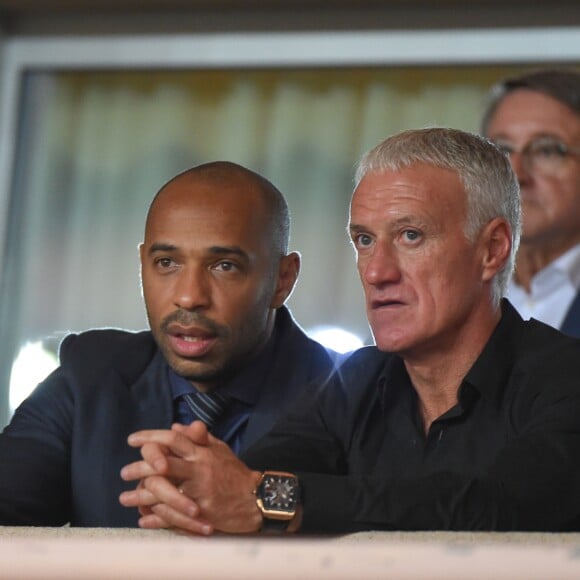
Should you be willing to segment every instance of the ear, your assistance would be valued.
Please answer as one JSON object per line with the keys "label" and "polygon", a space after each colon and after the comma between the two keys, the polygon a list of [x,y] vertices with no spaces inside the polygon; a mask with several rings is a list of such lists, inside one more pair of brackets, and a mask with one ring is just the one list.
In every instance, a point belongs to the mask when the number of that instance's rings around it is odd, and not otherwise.
{"label": "ear", "polygon": [[142,286],[143,282],[142,281],[146,255],[145,254],[145,245],[143,242],[139,244],[138,248],[140,260],[140,264],[139,273],[141,284]]}
{"label": "ear", "polygon": [[492,220],[485,226],[480,235],[480,239],[482,250],[482,281],[490,281],[504,266],[509,258],[512,245],[512,238],[510,224],[503,218],[497,217]]}
{"label": "ear", "polygon": [[300,268],[300,256],[297,252],[293,252],[280,259],[275,291],[270,306],[275,309],[281,307],[290,295],[294,287],[297,280]]}

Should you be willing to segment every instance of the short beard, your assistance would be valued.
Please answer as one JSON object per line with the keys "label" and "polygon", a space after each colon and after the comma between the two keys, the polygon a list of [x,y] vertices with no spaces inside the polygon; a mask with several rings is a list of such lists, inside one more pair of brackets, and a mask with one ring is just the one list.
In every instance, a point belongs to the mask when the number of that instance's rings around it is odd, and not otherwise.
{"label": "short beard", "polygon": [[229,361],[221,367],[193,373],[181,372],[173,366],[172,369],[181,377],[193,383],[198,383],[206,385],[212,388],[216,385],[221,385],[229,380],[238,373],[242,364],[242,360],[236,361]]}
{"label": "short beard", "polygon": [[169,347],[162,342],[161,336],[166,335],[170,323],[178,323],[185,326],[196,325],[203,328],[217,337],[227,340],[230,336],[230,329],[217,323],[197,312],[192,312],[180,309],[174,312],[163,319],[160,325],[160,335],[159,340],[153,335],[166,361],[176,374],[189,382],[201,384],[211,389],[228,381],[237,374],[260,352],[268,340],[268,336],[264,335],[256,336],[248,351],[246,348],[243,352],[230,353],[230,356],[226,357],[221,366],[207,368],[192,372],[187,370],[187,362],[183,361],[183,368],[179,369],[181,360],[177,359],[175,363],[171,362],[173,353]]}

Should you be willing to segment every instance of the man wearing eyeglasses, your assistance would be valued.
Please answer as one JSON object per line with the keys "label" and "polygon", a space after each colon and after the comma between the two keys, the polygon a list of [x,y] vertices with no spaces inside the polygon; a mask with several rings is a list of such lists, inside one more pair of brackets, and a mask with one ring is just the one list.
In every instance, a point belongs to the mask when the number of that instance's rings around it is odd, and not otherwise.
{"label": "man wearing eyeglasses", "polygon": [[524,318],[534,318],[547,323],[573,336],[580,337],[580,73],[569,70],[544,70],[504,80],[492,88],[482,127],[483,132],[508,154],[520,184],[523,220],[523,229],[515,273],[508,290],[508,297]]}

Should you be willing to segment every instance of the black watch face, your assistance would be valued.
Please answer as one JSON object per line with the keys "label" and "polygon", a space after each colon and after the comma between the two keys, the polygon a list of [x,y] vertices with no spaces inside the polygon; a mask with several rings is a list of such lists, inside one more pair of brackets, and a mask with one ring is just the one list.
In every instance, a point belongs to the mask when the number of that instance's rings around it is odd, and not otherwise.
{"label": "black watch face", "polygon": [[265,509],[270,510],[293,512],[295,510],[298,499],[298,487],[296,478],[284,476],[270,475],[264,477],[261,487],[262,489],[261,497]]}

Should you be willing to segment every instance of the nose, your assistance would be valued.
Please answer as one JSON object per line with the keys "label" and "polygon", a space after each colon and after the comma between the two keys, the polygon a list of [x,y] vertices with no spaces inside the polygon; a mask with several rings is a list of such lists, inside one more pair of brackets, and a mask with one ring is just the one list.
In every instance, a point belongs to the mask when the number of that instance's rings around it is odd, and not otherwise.
{"label": "nose", "polygon": [[201,267],[188,266],[183,268],[176,277],[174,289],[174,304],[179,308],[191,311],[208,308],[211,303],[211,287],[208,278],[208,273]]}
{"label": "nose", "polygon": [[364,283],[372,286],[379,287],[398,282],[401,277],[401,272],[396,254],[389,244],[376,242],[372,251],[368,256],[363,257],[359,257],[359,269],[361,277]]}
{"label": "nose", "polygon": [[513,151],[509,156],[510,163],[520,185],[527,183],[531,178],[531,174],[529,165],[529,161],[523,152],[517,152]]}

